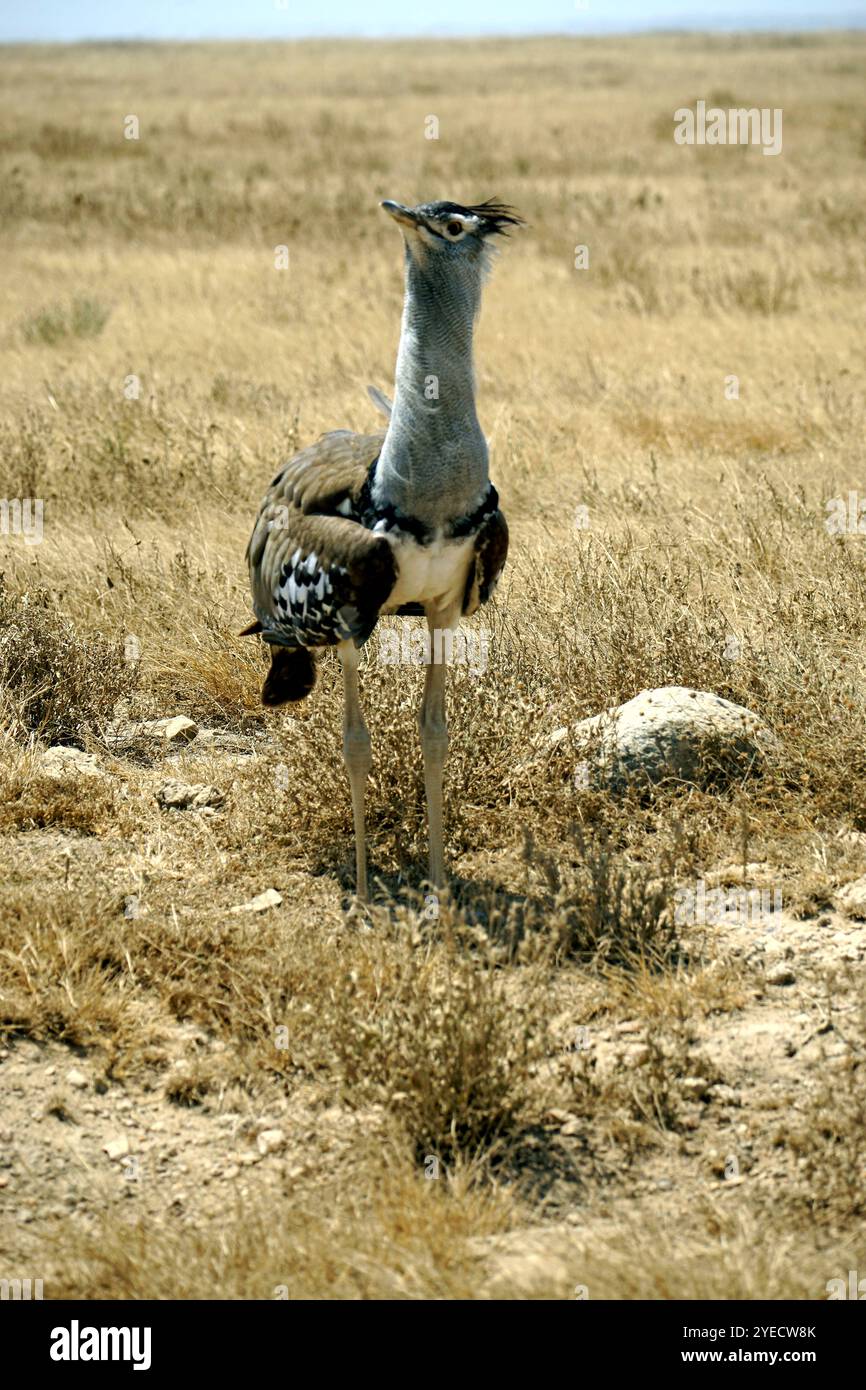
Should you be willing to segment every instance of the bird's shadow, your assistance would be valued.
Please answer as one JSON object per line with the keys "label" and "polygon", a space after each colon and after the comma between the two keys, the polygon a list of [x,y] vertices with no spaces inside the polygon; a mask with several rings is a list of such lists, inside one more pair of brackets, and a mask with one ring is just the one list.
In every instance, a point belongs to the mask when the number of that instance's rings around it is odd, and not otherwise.
{"label": "bird's shadow", "polygon": [[[540,918],[544,904],[541,898],[509,890],[493,880],[449,875],[447,888],[437,893],[426,879],[426,861],[419,858],[407,863],[397,872],[381,872],[372,867],[369,874],[370,908],[378,913],[385,912],[392,924],[408,909],[433,927],[447,907],[456,911],[467,927],[482,930],[492,942],[501,945],[516,945]],[[343,892],[342,905],[345,912],[357,911],[358,903],[354,890],[354,873],[347,867],[336,874]]]}
{"label": "bird's shadow", "polygon": [[530,1125],[512,1138],[493,1159],[493,1171],[499,1184],[513,1187],[520,1199],[543,1209],[546,1219],[556,1219],[581,1204],[592,1182],[607,1182],[611,1174],[610,1165],[594,1150],[589,1129],[578,1138],[565,1140],[555,1130],[543,1125]]}

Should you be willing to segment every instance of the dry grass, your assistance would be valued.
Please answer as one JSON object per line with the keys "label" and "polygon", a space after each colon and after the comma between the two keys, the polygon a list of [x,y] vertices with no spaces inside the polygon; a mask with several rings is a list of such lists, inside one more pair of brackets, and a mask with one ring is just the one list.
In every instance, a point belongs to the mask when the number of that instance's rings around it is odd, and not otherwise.
{"label": "dry grass", "polygon": [[109,1220],[86,1236],[70,1225],[56,1230],[51,1285],[57,1296],[99,1298],[138,1297],[144,1287],[156,1298],[344,1299],[349,1298],[470,1298],[478,1296],[484,1280],[471,1244],[506,1229],[512,1210],[507,1196],[491,1189],[480,1191],[464,1173],[448,1181],[430,1181],[411,1169],[406,1153],[393,1141],[363,1147],[350,1171],[320,1192],[298,1184],[282,1193],[276,1222],[272,1206],[236,1204],[220,1218],[219,1229],[155,1231]]}
{"label": "dry grass", "polygon": [[828,1074],[816,1092],[799,1101],[778,1131],[777,1142],[790,1148],[797,1158],[797,1174],[787,1198],[797,1217],[804,1213],[819,1226],[839,1226],[862,1218],[866,1212],[866,992],[859,977],[841,988],[838,981],[827,981],[826,1017],[836,1019],[836,1027],[844,1042],[844,1049],[827,1068]]}
{"label": "dry grass", "polygon": [[[0,433],[5,497],[44,501],[43,543],[1,534],[0,1033],[86,1049],[113,1087],[156,1086],[177,1120],[307,1095],[370,1128],[351,1163],[311,1189],[286,1177],[278,1199],[256,1193],[195,1229],[152,1210],[145,1230],[112,1206],[39,1230],[36,1249],[56,1251],[54,1292],[78,1296],[255,1296],[482,1297],[490,1282],[475,1242],[555,1216],[603,1234],[543,1290],[564,1297],[581,1281],[598,1297],[815,1297],[863,1231],[860,1062],[849,1086],[819,1092],[804,1137],[788,1137],[778,1151],[816,1187],[838,1165],[818,1222],[807,1201],[779,1213],[744,1187],[737,1212],[708,1200],[699,1118],[681,1083],[700,1066],[710,1084],[726,1080],[731,1060],[706,1056],[705,1031],[753,1006],[755,975],[743,961],[716,962],[676,938],[670,908],[673,885],[718,865],[761,861],[807,920],[825,909],[839,880],[864,872],[864,853],[839,837],[866,830],[866,553],[862,536],[827,534],[826,501],[862,487],[864,151],[859,105],[866,59],[859,36],[766,37],[363,45],[5,49],[2,63]],[[365,383],[390,384],[401,298],[399,243],[376,199],[493,196],[513,202],[531,224],[499,257],[478,334],[479,407],[512,535],[512,556],[495,604],[474,621],[488,634],[487,668],[452,671],[447,796],[453,894],[432,922],[422,906],[425,832],[416,724],[421,671],[379,663],[374,636],[361,672],[374,749],[368,824],[378,904],[368,924],[345,916],[352,871],[351,815],[340,755],[340,682],[329,658],[312,701],[290,714],[266,719],[259,704],[262,652],[234,635],[249,619],[243,551],[255,505],[284,455],[328,427],[371,427]],[[575,787],[571,767],[516,773],[545,732],[667,682],[707,688],[759,711],[781,740],[779,765],[719,793],[674,789],[628,801]],[[697,98],[784,108],[784,154],[675,146],[672,112]],[[112,743],[106,725],[113,714],[182,714],[246,740],[246,759],[194,746],[171,766],[149,747]],[[642,1061],[610,1070],[572,1054],[572,1034],[632,1020],[644,1028]],[[161,811],[154,794],[167,775],[219,785],[227,800],[214,817]],[[108,777],[82,784],[43,776],[39,747],[58,740],[97,751]],[[176,1066],[179,1030],[195,1027],[217,1048]],[[261,917],[229,911],[270,886],[283,906]],[[632,1241],[638,1189],[647,1209],[638,1254]],[[128,111],[140,116],[141,140],[122,138]],[[444,1181],[424,1180],[428,1155],[444,1163]],[[440,140],[423,138],[428,112],[440,116]],[[575,245],[590,247],[590,270],[574,269]],[[61,1094],[44,1124],[76,1110]],[[290,247],[290,270],[273,268],[279,245]],[[706,1144],[730,1144],[725,1119]]]}
{"label": "dry grass", "polygon": [[25,739],[34,733],[49,744],[79,743],[108,724],[121,701],[128,701],[137,687],[137,664],[128,660],[122,640],[96,632],[83,637],[61,610],[56,595],[39,589],[12,596],[0,582],[0,677],[6,729]]}

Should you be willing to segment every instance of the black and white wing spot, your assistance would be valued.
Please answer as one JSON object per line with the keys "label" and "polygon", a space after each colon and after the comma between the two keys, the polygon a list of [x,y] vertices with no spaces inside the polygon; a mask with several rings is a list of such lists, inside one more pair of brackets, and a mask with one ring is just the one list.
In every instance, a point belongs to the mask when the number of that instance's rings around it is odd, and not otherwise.
{"label": "black and white wing spot", "polygon": [[274,595],[274,611],[285,634],[303,646],[330,645],[354,636],[358,620],[358,613],[347,592],[349,576],[345,567],[336,564],[324,565],[314,551],[304,555],[298,547],[280,572]]}

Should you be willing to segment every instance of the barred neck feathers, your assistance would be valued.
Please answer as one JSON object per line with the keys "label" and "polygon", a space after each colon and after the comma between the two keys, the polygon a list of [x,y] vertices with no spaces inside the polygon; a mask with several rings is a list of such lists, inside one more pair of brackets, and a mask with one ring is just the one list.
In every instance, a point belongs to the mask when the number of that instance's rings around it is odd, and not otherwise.
{"label": "barred neck feathers", "polygon": [[487,445],[476,415],[472,347],[474,323],[479,309],[482,278],[475,266],[467,266],[463,272],[436,275],[431,258],[417,260],[406,250],[406,290],[397,363],[393,413],[375,472],[374,502],[391,505],[435,529],[468,514],[478,503],[488,483]]}

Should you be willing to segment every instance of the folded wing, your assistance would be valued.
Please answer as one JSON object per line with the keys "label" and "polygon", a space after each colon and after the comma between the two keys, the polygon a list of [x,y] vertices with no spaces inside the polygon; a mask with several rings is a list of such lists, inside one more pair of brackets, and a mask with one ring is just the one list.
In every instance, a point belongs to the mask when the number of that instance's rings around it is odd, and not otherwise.
{"label": "folded wing", "polygon": [[379,455],[384,434],[358,435],[345,430],[329,433],[290,460],[274,480],[262,504],[247,551],[255,611],[265,642],[284,647],[324,647],[350,638],[360,645],[368,638],[396,580],[396,565],[390,543],[352,518],[371,466]]}

